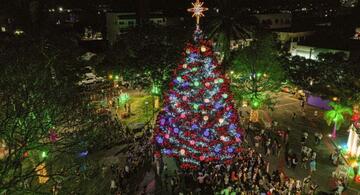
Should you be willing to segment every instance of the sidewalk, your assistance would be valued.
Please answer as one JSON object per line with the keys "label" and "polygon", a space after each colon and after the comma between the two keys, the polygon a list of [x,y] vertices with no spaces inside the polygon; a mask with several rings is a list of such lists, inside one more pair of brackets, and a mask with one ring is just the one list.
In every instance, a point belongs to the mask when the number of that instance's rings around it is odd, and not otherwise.
{"label": "sidewalk", "polygon": [[[289,137],[290,148],[293,148],[294,151],[300,151],[300,141],[303,131],[309,131],[308,145],[316,151],[317,155],[317,171],[312,175],[313,181],[317,183],[321,191],[328,191],[335,188],[335,180],[331,176],[336,167],[331,165],[329,158],[330,155],[335,149],[331,139],[327,136],[331,130],[331,127],[328,127],[323,118],[323,111],[311,106],[305,106],[305,111],[306,115],[304,120],[301,115],[300,101],[285,94],[284,97],[279,97],[279,102],[275,108],[275,111],[271,113],[263,110],[260,112],[260,116],[264,122],[270,122],[273,120],[279,121],[279,128],[291,127],[291,131]],[[285,161],[283,151],[279,158],[272,157],[268,158],[271,163],[271,170],[277,169],[285,171],[287,175],[295,178],[302,179],[309,175],[309,171],[299,167],[294,170],[285,167]],[[321,132],[324,136],[320,145],[316,146],[314,142],[314,132]],[[348,189],[344,194],[354,194],[358,193],[357,189],[352,189],[350,185]],[[313,113],[316,109],[319,113],[316,118]],[[294,112],[297,117],[293,121],[291,117]]]}

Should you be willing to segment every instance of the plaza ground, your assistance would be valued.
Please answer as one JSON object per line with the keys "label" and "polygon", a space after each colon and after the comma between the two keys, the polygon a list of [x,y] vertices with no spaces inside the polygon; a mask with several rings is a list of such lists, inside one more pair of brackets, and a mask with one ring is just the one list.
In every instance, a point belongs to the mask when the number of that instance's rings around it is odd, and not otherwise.
{"label": "plaza ground", "polygon": [[[300,150],[301,146],[300,141],[302,135],[305,131],[309,133],[308,144],[317,154],[317,171],[312,174],[312,181],[318,185],[320,191],[328,192],[336,187],[335,180],[331,176],[336,167],[332,165],[329,159],[330,154],[334,151],[335,147],[332,140],[327,135],[331,132],[332,128],[327,125],[323,118],[323,110],[310,106],[306,105],[305,110],[306,116],[302,117],[301,110],[300,101],[291,95],[286,93],[279,93],[278,98],[278,102],[273,111],[265,110],[260,110],[260,117],[261,123],[270,123],[275,119],[278,123],[278,129],[284,129],[290,127],[289,140],[290,148],[294,151],[299,151],[297,154],[300,156]],[[279,157],[272,156],[264,158],[270,162],[270,171],[278,169],[285,172],[287,176],[302,180],[310,174],[309,168],[306,170],[298,166],[294,169],[288,168],[286,166],[284,155],[284,146]],[[95,159],[110,166],[111,162],[118,162],[122,164],[125,162],[127,148],[134,144],[126,144],[113,147],[105,151],[100,151],[90,156],[90,158]],[[160,179],[156,177],[153,169],[143,171],[138,177],[137,175],[137,180],[133,181],[139,185],[138,192],[142,189],[147,186],[147,191],[156,194],[168,194],[164,186],[159,185]],[[88,180],[89,185],[101,184],[103,191],[108,191],[110,184],[110,172],[106,171],[105,177],[92,178]],[[360,194],[360,185],[352,183],[344,194],[352,195]],[[168,167],[168,175],[172,175],[177,168],[173,160],[168,158],[163,158]],[[138,105],[144,105],[144,101],[151,101],[144,96],[137,100],[133,100],[138,104],[137,108],[134,104],[134,112],[140,115],[142,107]],[[346,140],[348,124],[344,124],[338,132],[338,140]],[[321,132],[324,136],[321,144],[316,146],[314,142],[314,133]],[[242,108],[243,114],[250,110],[246,108]],[[318,116],[313,116],[316,109],[318,112]],[[293,121],[292,116],[295,112],[296,117]],[[264,153],[261,149],[259,152]],[[246,113],[244,117],[248,117]]]}

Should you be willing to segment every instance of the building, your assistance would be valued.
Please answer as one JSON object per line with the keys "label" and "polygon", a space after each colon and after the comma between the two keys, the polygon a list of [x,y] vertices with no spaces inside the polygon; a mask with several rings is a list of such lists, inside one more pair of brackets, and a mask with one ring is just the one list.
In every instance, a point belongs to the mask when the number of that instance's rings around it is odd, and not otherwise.
{"label": "building", "polygon": [[292,42],[290,46],[290,54],[293,56],[298,56],[303,57],[307,59],[310,59],[317,60],[320,53],[344,53],[345,55],[345,59],[349,59],[350,57],[350,51],[345,49],[340,49],[328,48],[324,47],[314,46],[307,44],[302,43]]}
{"label": "building", "polygon": [[278,40],[283,44],[290,42],[298,42],[306,40],[306,38],[310,36],[315,34],[315,31],[313,30],[297,30],[289,28],[285,28],[287,29],[283,29],[275,30],[274,33],[277,34]]}
{"label": "building", "polygon": [[[126,32],[137,25],[137,16],[135,12],[121,12],[123,13],[115,12],[108,12],[110,13],[106,13],[106,38],[109,43],[112,44],[117,40],[117,37]],[[147,20],[152,23],[159,25],[167,25],[167,19],[162,12],[152,12],[148,14],[148,18]]]}
{"label": "building", "polygon": [[358,40],[360,40],[360,27],[356,28],[354,37],[353,38],[353,39]]}
{"label": "building", "polygon": [[266,29],[276,29],[287,28],[291,27],[292,21],[292,14],[288,13],[276,13],[274,14],[256,14],[254,15],[257,19],[260,25],[264,27]]}
{"label": "building", "polygon": [[358,0],[340,0],[341,5],[344,7],[354,7],[358,4]]}

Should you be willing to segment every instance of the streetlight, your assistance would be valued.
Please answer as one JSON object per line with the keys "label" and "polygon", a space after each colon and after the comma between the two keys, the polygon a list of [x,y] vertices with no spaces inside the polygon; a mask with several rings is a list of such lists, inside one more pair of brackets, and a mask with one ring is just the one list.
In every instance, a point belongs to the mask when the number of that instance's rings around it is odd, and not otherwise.
{"label": "streetlight", "polygon": [[161,94],[161,90],[159,86],[155,84],[152,85],[151,93],[153,101],[153,117],[154,119],[155,109],[157,109],[159,108],[159,97]]}

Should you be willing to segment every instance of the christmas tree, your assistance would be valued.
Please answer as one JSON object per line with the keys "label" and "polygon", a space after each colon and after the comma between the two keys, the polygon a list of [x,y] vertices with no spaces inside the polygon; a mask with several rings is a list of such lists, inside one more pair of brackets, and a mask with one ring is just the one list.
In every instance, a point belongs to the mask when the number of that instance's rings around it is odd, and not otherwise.
{"label": "christmas tree", "polygon": [[[170,83],[170,89],[164,96],[164,107],[158,116],[156,126],[154,132],[154,140],[156,145],[157,151],[165,155],[179,159],[181,168],[186,169],[195,169],[199,167],[201,163],[212,162],[222,164],[231,163],[234,156],[240,149],[241,137],[241,130],[238,124],[239,118],[233,103],[233,98],[229,91],[229,81],[222,72],[212,49],[212,43],[204,38],[198,24],[194,33],[193,42],[186,45],[182,60],[174,71],[172,80]],[[205,9],[198,0],[191,10],[197,18],[197,24]],[[200,8],[195,6],[200,3]]]}

